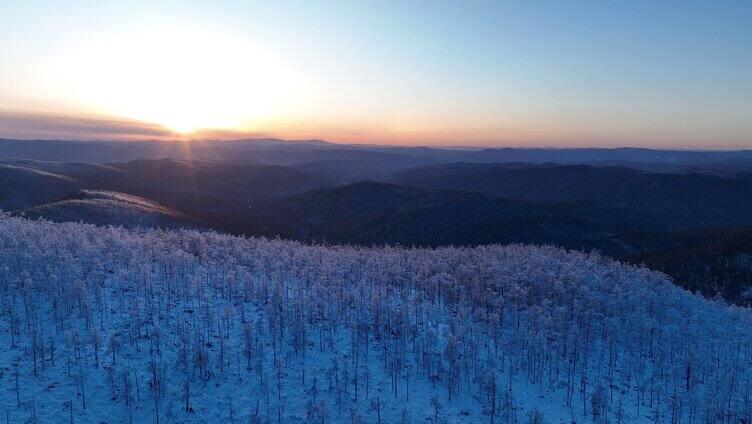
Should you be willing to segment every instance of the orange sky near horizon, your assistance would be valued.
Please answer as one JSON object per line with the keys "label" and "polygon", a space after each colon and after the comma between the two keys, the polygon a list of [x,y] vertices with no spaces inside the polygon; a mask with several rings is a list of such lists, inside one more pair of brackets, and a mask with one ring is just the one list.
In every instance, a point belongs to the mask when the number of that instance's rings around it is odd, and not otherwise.
{"label": "orange sky near horizon", "polygon": [[[494,129],[431,128],[369,127],[365,124],[357,124],[350,127],[342,126],[324,126],[314,123],[280,124],[268,123],[260,131],[227,128],[207,129],[179,132],[162,125],[123,118],[92,115],[70,115],[33,112],[0,112],[0,127],[3,131],[2,138],[19,139],[99,140],[108,141],[148,141],[230,140],[270,138],[289,140],[308,140],[315,139],[344,144],[366,144],[412,146],[503,147],[620,147],[628,145],[634,147],[654,147],[657,143],[629,143],[629,135],[624,137],[625,142],[613,141],[610,136],[599,138],[597,134],[574,134],[564,137],[560,133],[552,134],[536,128],[508,128],[503,135]],[[705,148],[701,143],[692,143],[682,139],[681,146],[688,148]],[[717,148],[736,148],[740,146],[728,145]],[[667,139],[660,140],[659,145],[673,140]],[[34,128],[33,134],[29,134],[27,128]]]}

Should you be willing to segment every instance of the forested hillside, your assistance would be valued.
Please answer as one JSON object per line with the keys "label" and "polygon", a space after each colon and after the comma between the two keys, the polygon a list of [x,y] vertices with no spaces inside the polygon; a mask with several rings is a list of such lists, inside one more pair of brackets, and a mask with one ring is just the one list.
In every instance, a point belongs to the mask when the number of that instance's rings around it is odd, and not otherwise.
{"label": "forested hillside", "polygon": [[572,204],[580,208],[583,214],[639,231],[667,231],[752,225],[752,183],[743,172],[730,172],[726,174],[705,170],[672,173],[650,172],[622,167],[601,167],[580,165],[534,164],[482,164],[456,163],[413,169],[395,174],[391,179],[394,183],[426,189],[471,191],[502,198]]}
{"label": "forested hillside", "polygon": [[[142,159],[108,164],[50,162],[28,159],[0,159],[0,210],[53,220],[130,226],[209,228],[238,235],[288,238],[301,241],[367,245],[396,244],[407,246],[468,246],[499,243],[547,244],[583,251],[597,250],[610,257],[667,273],[677,285],[744,306],[752,303],[752,263],[752,179],[748,161],[701,164],[690,161],[638,163],[619,161],[637,167],[540,163],[452,163],[418,166],[407,156],[418,155],[430,162],[452,152],[420,148],[394,150],[384,147],[355,150],[351,157],[325,143],[315,148],[325,159],[311,154],[312,142],[286,143],[259,140],[218,143],[216,153],[233,151],[238,156],[226,161],[191,158]],[[113,193],[108,199],[80,198],[84,192]],[[121,200],[135,197],[146,208]],[[207,152],[199,142],[193,153]],[[252,149],[252,159],[243,156],[246,148]],[[296,155],[284,155],[274,146]]]}
{"label": "forested hillside", "polygon": [[752,416],[750,393],[752,324],[749,311],[692,295],[650,270],[620,264],[597,255],[518,245],[427,249],[330,247],[259,238],[251,239],[187,230],[131,230],[72,223],[59,224],[2,216],[0,223],[0,391],[0,407],[8,422],[208,422],[527,423],[586,422],[727,423],[748,422]]}
{"label": "forested hillside", "polygon": [[308,241],[325,241],[331,243],[352,243],[362,245],[397,244],[405,246],[437,246],[503,243],[549,244],[577,250],[597,249],[610,255],[624,254],[625,249],[621,228],[588,217],[563,205],[495,198],[478,193],[455,191],[431,191],[379,183],[360,182],[336,188],[324,188],[286,197],[266,205],[260,204],[248,211],[248,223],[265,222],[282,237]]}

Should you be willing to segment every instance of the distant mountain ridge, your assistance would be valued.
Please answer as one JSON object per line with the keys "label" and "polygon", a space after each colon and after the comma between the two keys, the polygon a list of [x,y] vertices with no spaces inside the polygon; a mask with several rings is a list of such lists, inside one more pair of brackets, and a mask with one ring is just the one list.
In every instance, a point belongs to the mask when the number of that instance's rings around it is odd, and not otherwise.
{"label": "distant mountain ridge", "polygon": [[[304,140],[288,141],[277,139],[206,140],[184,141],[76,141],[0,139],[0,158],[24,158],[53,161],[101,163],[130,161],[136,159],[162,159],[172,157],[192,157],[211,160],[250,160],[259,159],[280,164],[290,164],[295,161],[314,161],[301,156],[302,152],[315,153],[316,160],[367,160],[371,161],[408,159],[412,165],[453,162],[474,162],[483,163],[506,162],[528,162],[535,163],[554,162],[562,164],[608,162],[629,162],[651,164],[663,163],[675,165],[752,162],[752,150],[714,151],[633,148],[447,148],[361,145],[333,143],[321,140]],[[292,157],[286,158],[284,152],[290,153]]]}

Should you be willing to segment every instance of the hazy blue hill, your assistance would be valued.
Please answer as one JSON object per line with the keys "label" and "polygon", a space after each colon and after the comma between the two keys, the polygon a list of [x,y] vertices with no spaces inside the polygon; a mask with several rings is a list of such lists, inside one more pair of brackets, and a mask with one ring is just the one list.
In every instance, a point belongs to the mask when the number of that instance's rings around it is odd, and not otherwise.
{"label": "hazy blue hill", "polygon": [[111,185],[122,191],[137,194],[172,204],[197,210],[205,210],[246,208],[249,202],[254,202],[263,198],[277,197],[301,192],[318,187],[336,185],[335,181],[326,177],[284,166],[270,165],[237,164],[198,160],[163,159],[161,160],[141,160],[111,165],[123,172],[128,178]]}
{"label": "hazy blue hill", "polygon": [[323,160],[303,163],[292,166],[296,169],[324,176],[343,183],[350,183],[363,180],[376,181],[384,181],[388,180],[391,174],[405,169],[412,168],[412,164],[386,162],[375,160],[357,160],[336,159],[334,160]]}
{"label": "hazy blue hill", "polygon": [[72,177],[54,172],[40,169],[25,161],[0,161],[0,209],[8,211],[48,202],[59,198],[67,194],[81,185],[80,181]]}
{"label": "hazy blue hill", "polygon": [[144,159],[106,165],[52,162],[24,159],[0,159],[0,208],[11,210],[30,207],[57,200],[78,188],[116,191],[145,197],[184,208],[207,210],[247,207],[248,202],[261,198],[284,196],[319,187],[337,185],[337,181],[329,177],[288,167],[274,165],[240,164],[194,159]]}
{"label": "hazy blue hill", "polygon": [[638,148],[500,148],[492,148],[475,151],[467,152],[457,159],[458,161],[481,162],[534,162],[583,163],[609,161],[626,161],[648,163],[686,163],[720,162],[746,160],[752,160],[752,150],[728,151],[672,150],[666,150]]}
{"label": "hazy blue hill", "polygon": [[553,164],[507,166],[506,164],[483,164],[457,163],[402,171],[392,176],[391,181],[397,184],[403,184],[428,189],[444,189],[476,191],[493,196],[529,200],[556,202],[577,200],[591,197],[623,184],[634,184],[640,182],[643,173],[622,168],[599,168],[582,165],[570,165],[564,166]]}

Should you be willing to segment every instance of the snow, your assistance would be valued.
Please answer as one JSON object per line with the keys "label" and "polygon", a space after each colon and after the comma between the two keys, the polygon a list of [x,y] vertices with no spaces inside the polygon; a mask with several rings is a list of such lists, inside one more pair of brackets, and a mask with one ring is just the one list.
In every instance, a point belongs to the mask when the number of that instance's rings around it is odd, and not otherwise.
{"label": "snow", "polygon": [[2,215],[0,219],[0,419],[15,422],[137,423],[358,422],[466,423],[589,422],[737,422],[750,417],[750,311],[702,298],[677,288],[661,274],[613,262],[598,255],[522,245],[427,249],[314,246],[280,240],[250,239],[193,231],[140,230],[27,220]]}

